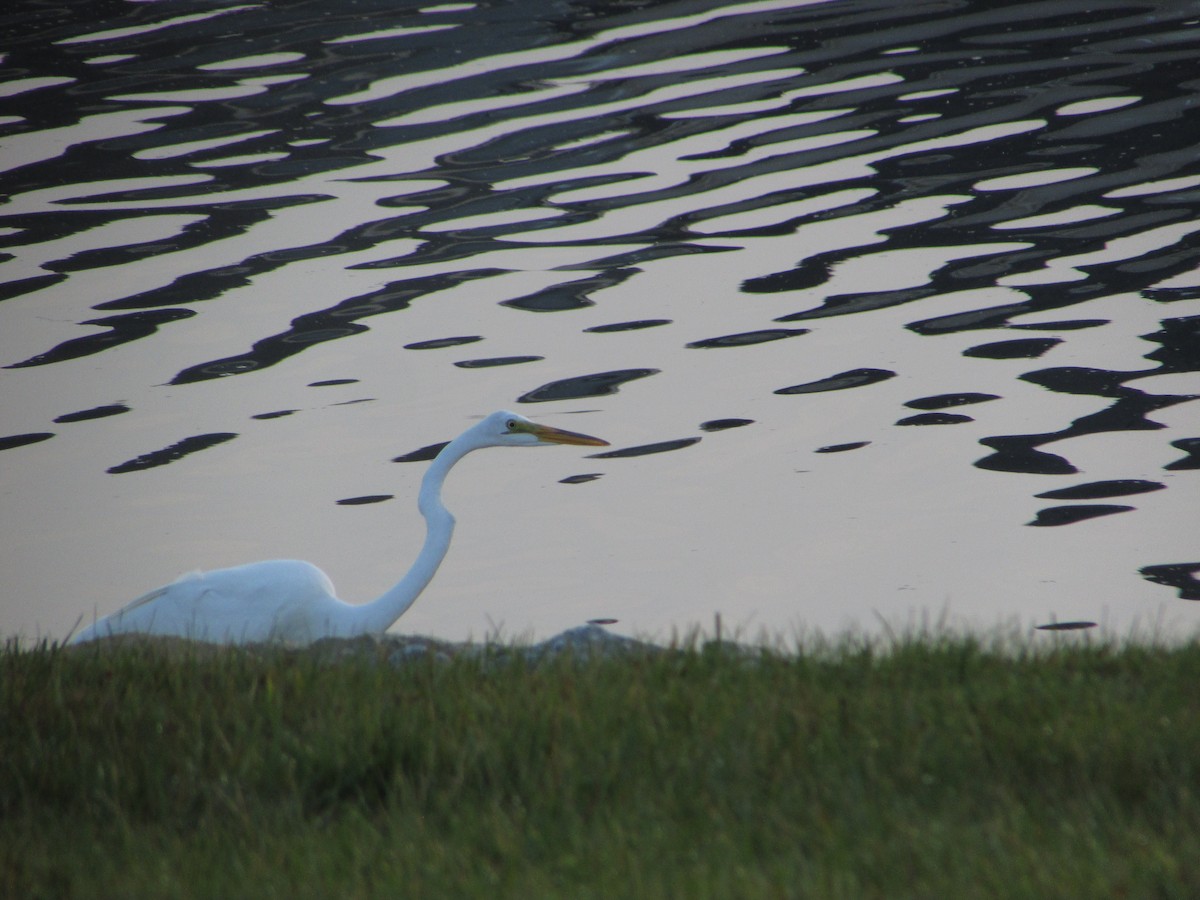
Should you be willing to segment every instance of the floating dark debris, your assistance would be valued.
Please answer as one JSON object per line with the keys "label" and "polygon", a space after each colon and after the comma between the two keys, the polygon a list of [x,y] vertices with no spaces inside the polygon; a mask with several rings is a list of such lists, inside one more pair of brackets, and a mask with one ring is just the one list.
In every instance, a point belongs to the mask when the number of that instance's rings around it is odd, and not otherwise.
{"label": "floating dark debris", "polygon": [[1070,621],[1066,622],[1055,622],[1036,626],[1036,630],[1051,631],[1066,631],[1083,630],[1097,627],[1097,623],[1090,621]]}
{"label": "floating dark debris", "polygon": [[601,478],[603,473],[586,473],[565,477],[567,478],[560,479],[559,483],[568,484],[579,484],[588,482]]}
{"label": "floating dark debris", "polygon": [[346,498],[336,501],[337,505],[353,506],[358,505],[364,505],[382,502],[393,499],[395,495],[387,494],[385,495],[367,495],[356,497]]}

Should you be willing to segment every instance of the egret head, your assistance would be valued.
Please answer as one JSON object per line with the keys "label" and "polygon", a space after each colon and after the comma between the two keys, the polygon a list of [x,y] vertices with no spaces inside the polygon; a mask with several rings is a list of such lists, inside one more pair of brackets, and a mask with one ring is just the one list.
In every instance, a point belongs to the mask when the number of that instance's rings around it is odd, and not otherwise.
{"label": "egret head", "polygon": [[485,431],[491,444],[498,446],[532,446],[556,444],[591,446],[608,446],[608,442],[598,438],[537,423],[523,416],[509,411],[501,410],[490,415],[481,422],[479,427]]}

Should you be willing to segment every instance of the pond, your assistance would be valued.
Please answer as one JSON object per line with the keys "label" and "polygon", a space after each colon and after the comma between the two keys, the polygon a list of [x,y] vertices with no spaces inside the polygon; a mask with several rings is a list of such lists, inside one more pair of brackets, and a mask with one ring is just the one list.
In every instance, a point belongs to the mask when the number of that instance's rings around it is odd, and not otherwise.
{"label": "pond", "polygon": [[10,11],[0,74],[0,498],[0,635],[56,639],[184,572],[271,558],[305,558],[327,570],[348,602],[377,597],[407,569],[424,536],[415,498],[430,450],[498,407],[607,439],[613,447],[482,451],[456,467],[445,492],[459,529],[439,576],[393,630],[450,638],[545,636],[596,618],[615,631],[664,641],[697,628],[752,639],[941,626],[1190,637],[1200,628],[1200,219],[1200,2],[877,3],[860,0],[413,3],[342,0],[101,4],[70,0]]}

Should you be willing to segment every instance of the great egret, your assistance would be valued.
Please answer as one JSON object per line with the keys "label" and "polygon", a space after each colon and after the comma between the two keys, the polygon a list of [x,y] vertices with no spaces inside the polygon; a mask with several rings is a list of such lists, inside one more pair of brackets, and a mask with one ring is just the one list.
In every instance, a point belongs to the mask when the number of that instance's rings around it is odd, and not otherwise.
{"label": "great egret", "polygon": [[310,563],[296,560],[271,560],[206,572],[194,572],[137,599],[120,610],[95,622],[76,636],[73,644],[112,635],[133,633],[177,636],[216,643],[237,644],[271,641],[305,645],[323,637],[345,637],[383,632],[409,608],[433,577],[450,545],[455,519],[441,502],[441,489],[448,472],[465,455],[477,449],[496,446],[535,446],[553,444],[608,446],[602,439],[538,424],[512,412],[498,410],[447,444],[433,459],[421,483],[418,505],[427,527],[425,542],[412,567],[394,587],[372,602],[353,606],[338,599],[328,575]]}

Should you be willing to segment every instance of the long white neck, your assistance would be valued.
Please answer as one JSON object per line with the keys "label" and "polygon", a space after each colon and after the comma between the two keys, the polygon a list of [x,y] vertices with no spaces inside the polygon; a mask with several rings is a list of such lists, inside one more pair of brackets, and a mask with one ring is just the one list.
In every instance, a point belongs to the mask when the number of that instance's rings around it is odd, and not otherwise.
{"label": "long white neck", "polygon": [[441,488],[448,472],[459,460],[477,447],[468,431],[445,446],[431,463],[422,481],[418,503],[419,509],[426,521],[427,530],[423,546],[413,565],[400,581],[377,599],[367,604],[355,607],[353,631],[358,634],[383,632],[409,608],[432,579],[449,548],[455,522],[454,517],[441,501]]}

